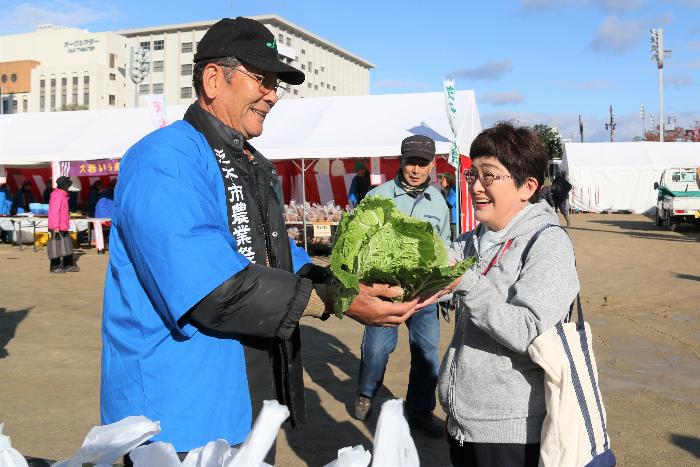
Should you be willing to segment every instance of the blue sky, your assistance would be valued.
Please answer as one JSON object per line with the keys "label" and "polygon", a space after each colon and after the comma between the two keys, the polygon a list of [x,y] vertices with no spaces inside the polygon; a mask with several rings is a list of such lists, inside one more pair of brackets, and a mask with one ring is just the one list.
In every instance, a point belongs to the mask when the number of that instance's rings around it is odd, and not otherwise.
{"label": "blue sky", "polygon": [[650,61],[649,28],[663,27],[666,49],[673,49],[673,57],[665,62],[665,115],[677,118],[678,125],[687,127],[700,118],[700,0],[529,0],[495,1],[387,1],[249,0],[161,1],[53,0],[21,1],[0,0],[0,31],[4,34],[33,31],[35,24],[50,23],[99,31],[269,13],[277,14],[376,64],[371,73],[371,94],[440,91],[443,76],[455,77],[457,89],[475,89],[483,126],[505,119],[516,119],[523,124],[543,123],[558,126],[564,136],[578,138],[578,114],[582,114],[586,141],[604,141],[609,137],[604,125],[608,118],[608,107],[612,104],[617,123],[616,141],[628,141],[641,133],[640,104],[658,119],[658,86],[656,65]]}

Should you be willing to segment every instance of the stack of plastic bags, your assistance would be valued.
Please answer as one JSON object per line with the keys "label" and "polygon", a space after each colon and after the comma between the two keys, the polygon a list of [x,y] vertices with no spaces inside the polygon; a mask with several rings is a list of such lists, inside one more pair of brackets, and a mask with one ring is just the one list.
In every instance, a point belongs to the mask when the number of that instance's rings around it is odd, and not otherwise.
{"label": "stack of plastic bags", "polygon": [[[226,440],[221,439],[209,442],[204,446],[191,451],[181,463],[175,449],[170,443],[160,442],[143,444],[160,431],[159,422],[150,420],[143,416],[128,417],[113,424],[94,427],[88,433],[80,449],[76,451],[72,458],[57,463],[52,467],[80,467],[84,464],[91,464],[97,467],[110,467],[128,453],[135,467],[271,467],[263,461],[275,441],[281,425],[289,416],[288,408],[275,401],[265,401],[261,412],[254,423],[251,433],[239,448],[231,448]],[[375,434],[374,456],[361,445],[339,449],[337,458],[324,467],[368,467],[373,456],[372,467],[419,467],[418,454],[407,423],[403,415],[403,400],[391,400],[383,403]],[[27,462],[17,451],[11,448],[9,437],[2,435],[3,424],[0,424],[0,467],[27,467]]]}

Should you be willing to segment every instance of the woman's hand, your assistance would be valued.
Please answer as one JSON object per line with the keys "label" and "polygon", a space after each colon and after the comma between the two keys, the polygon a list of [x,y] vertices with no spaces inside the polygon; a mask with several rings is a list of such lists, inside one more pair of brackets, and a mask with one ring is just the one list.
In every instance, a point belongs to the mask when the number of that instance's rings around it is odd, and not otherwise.
{"label": "woman's hand", "polygon": [[399,297],[403,295],[404,291],[400,286],[390,286],[386,284],[375,284],[367,285],[361,283],[359,293],[348,309],[345,314],[359,322],[366,325],[372,326],[395,327],[404,322],[416,312],[417,308],[418,298],[405,302],[394,302],[385,300]]}
{"label": "woman's hand", "polygon": [[447,286],[441,290],[431,295],[427,296],[421,296],[416,306],[416,309],[419,310],[438,301],[440,298],[453,292],[456,287],[458,286],[462,279],[462,275]]}

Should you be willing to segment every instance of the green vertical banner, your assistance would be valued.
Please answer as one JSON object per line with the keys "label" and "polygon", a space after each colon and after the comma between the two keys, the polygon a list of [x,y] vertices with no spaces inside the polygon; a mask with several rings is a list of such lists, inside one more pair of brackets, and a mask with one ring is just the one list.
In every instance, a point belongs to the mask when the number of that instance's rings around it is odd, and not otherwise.
{"label": "green vertical banner", "polygon": [[448,121],[453,135],[453,139],[448,161],[453,167],[458,168],[459,164],[459,154],[455,124],[456,115],[457,111],[455,103],[456,92],[455,89],[455,79],[443,79],[443,82],[445,99]]}

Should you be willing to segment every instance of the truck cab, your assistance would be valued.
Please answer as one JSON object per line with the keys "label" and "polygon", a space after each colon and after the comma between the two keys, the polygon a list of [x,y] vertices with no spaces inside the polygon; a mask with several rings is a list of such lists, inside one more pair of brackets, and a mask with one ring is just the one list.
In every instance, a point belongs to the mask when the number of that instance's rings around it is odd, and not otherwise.
{"label": "truck cab", "polygon": [[674,230],[676,226],[682,223],[689,223],[700,224],[700,180],[698,176],[700,168],[694,167],[679,168],[668,168],[662,172],[659,182],[654,182],[654,189],[658,191],[656,210],[656,226],[665,225],[667,229]]}

